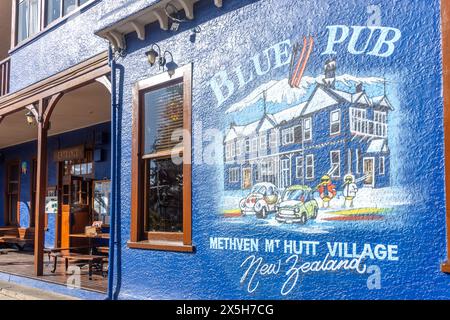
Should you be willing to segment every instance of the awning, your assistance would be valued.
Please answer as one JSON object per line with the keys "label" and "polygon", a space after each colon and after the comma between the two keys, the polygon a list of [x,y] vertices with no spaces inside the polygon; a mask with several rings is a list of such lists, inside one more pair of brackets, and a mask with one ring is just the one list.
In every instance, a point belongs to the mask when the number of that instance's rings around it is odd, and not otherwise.
{"label": "awning", "polygon": [[[105,17],[105,26],[100,28],[95,34],[107,40],[116,49],[125,49],[126,45],[125,40],[125,35],[136,32],[140,40],[145,40],[146,36],[145,31],[145,26],[154,22],[158,22],[162,30],[169,30],[169,18],[165,11],[165,7],[170,3],[179,11],[183,10],[187,19],[194,20],[194,4],[200,0],[165,0],[155,1],[148,0],[140,3],[135,2],[131,4],[127,3],[121,6],[112,11],[125,10],[126,15],[121,15],[118,20],[111,12],[107,14],[113,18]],[[212,0],[217,7],[222,7],[222,0]]]}

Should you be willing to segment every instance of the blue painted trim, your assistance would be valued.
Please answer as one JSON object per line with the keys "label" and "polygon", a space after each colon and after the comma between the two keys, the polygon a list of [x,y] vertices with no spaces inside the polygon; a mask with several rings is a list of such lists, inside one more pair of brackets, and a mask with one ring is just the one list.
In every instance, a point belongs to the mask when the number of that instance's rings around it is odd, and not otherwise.
{"label": "blue painted trim", "polygon": [[116,107],[117,103],[116,94],[116,65],[111,47],[109,49],[109,58],[111,70],[111,199],[113,199],[113,203],[110,207],[110,228],[109,255],[108,278],[108,299],[113,300],[113,283],[114,279],[115,239],[116,225],[115,221],[116,193],[116,160]]}

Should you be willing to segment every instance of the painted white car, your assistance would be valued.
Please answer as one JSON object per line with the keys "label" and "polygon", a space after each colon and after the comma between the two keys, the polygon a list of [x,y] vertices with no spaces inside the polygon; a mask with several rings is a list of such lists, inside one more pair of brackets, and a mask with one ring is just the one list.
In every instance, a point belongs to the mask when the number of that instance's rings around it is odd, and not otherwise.
{"label": "painted white car", "polygon": [[276,206],[279,199],[280,193],[278,189],[274,184],[270,183],[259,183],[254,185],[249,195],[245,198],[240,201],[240,209],[243,216],[250,214],[255,214],[259,218],[267,218],[268,214],[271,213],[276,212]]}

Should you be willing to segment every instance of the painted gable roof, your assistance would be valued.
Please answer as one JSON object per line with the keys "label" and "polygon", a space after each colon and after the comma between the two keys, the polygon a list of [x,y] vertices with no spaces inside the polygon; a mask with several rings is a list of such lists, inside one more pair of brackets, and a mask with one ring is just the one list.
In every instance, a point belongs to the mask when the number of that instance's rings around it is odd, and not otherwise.
{"label": "painted gable roof", "polygon": [[296,118],[300,117],[305,108],[305,107],[307,103],[305,102],[290,108],[284,110],[277,113],[273,114],[273,116],[277,124],[281,124],[283,122],[288,122]]}
{"label": "painted gable roof", "polygon": [[375,139],[371,141],[367,150],[367,153],[377,153],[388,152],[389,150],[385,139]]}
{"label": "painted gable roof", "polygon": [[318,85],[314,91],[309,101],[306,106],[304,111],[303,114],[306,115],[316,112],[320,110],[336,104],[340,102],[338,98],[333,96],[327,92],[325,88],[321,85]]}
{"label": "painted gable roof", "polygon": [[387,97],[384,95],[382,96],[374,97],[371,100],[372,104],[375,106],[377,106],[389,109],[389,110],[394,111],[394,108]]}

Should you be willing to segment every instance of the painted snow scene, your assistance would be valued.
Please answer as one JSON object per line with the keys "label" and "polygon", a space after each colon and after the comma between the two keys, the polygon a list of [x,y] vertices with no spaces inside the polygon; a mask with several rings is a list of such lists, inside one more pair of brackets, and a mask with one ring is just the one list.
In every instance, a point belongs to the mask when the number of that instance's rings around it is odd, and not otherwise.
{"label": "painted snow scene", "polygon": [[382,224],[399,222],[402,218],[392,209],[411,203],[411,195],[395,182],[395,164],[393,160],[401,150],[391,150],[390,140],[398,143],[399,119],[396,113],[398,102],[395,77],[360,76],[349,74],[338,74],[338,61],[334,59],[323,60],[324,72],[315,76],[304,76],[305,67],[292,59],[287,77],[264,82],[239,101],[229,105],[226,112],[230,120],[224,132],[224,176],[223,217],[222,222],[282,228],[303,233],[328,233],[337,228]]}

